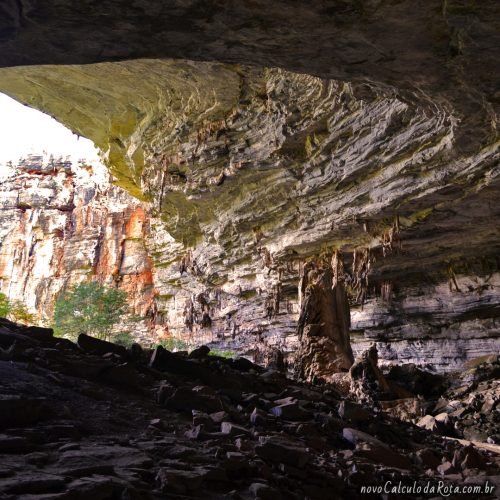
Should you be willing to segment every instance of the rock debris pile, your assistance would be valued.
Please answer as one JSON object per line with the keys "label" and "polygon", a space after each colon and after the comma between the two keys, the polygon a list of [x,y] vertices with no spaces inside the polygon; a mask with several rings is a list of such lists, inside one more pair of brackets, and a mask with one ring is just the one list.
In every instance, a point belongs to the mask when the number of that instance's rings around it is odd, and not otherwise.
{"label": "rock debris pile", "polygon": [[[172,353],[158,346],[152,353],[136,345],[129,349],[81,335],[77,344],[53,336],[50,329],[20,326],[0,319],[0,499],[177,499],[188,498],[219,499],[289,499],[368,498],[360,489],[367,485],[439,483],[457,486],[487,483],[492,486],[500,484],[500,447],[491,442],[472,443],[441,436],[441,425],[447,426],[443,413],[455,423],[456,438],[483,438],[498,422],[498,358],[486,360],[462,376],[462,386],[449,387],[447,395],[428,401],[430,425],[400,420],[382,408],[389,400],[364,406],[339,390],[342,384],[313,386],[286,379],[279,371],[262,368],[243,358],[231,360],[211,355],[207,346],[188,353]],[[490,426],[479,422],[484,417]],[[349,384],[350,374],[343,375]]]}

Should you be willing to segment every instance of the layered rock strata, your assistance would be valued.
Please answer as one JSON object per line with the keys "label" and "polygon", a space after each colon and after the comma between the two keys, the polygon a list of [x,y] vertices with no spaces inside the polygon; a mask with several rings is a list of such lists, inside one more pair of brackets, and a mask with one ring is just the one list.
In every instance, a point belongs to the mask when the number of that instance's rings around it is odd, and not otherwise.
{"label": "layered rock strata", "polygon": [[433,367],[439,371],[453,371],[461,368],[466,361],[488,353],[498,353],[500,344],[499,313],[499,305],[500,275],[491,268],[489,273],[484,261],[479,267],[477,262],[468,269],[474,269],[481,274],[480,267],[483,267],[483,275],[457,275],[446,282],[433,284],[406,286],[396,281],[390,297],[383,297],[379,291],[377,297],[371,298],[361,307],[359,306],[352,311],[352,327],[351,336],[354,351],[358,354],[369,346],[372,341],[377,343],[382,365],[387,364],[409,362],[424,366]]}
{"label": "layered rock strata", "polygon": [[[468,279],[488,280],[489,271],[469,272],[455,269],[477,258],[489,261],[500,249],[498,192],[499,187],[496,76],[494,72],[499,45],[494,5],[489,1],[473,7],[460,2],[427,2],[417,10],[410,1],[378,2],[366,8],[335,1],[330,7],[315,1],[302,5],[225,4],[212,8],[200,2],[165,5],[95,6],[83,1],[76,13],[62,2],[34,3],[23,9],[17,1],[5,4],[0,59],[5,68],[0,71],[0,88],[24,103],[50,113],[100,147],[117,182],[135,196],[150,203],[153,243],[150,247],[158,296],[154,306],[157,324],[195,344],[225,338],[260,359],[268,343],[292,352],[298,343],[294,324],[299,312],[296,291],[299,267],[311,258],[341,249],[352,269],[352,306],[365,310],[354,314],[353,326],[371,341],[389,335],[399,356],[422,363],[414,336],[432,348],[422,350],[442,370],[475,354],[498,349],[497,306],[480,300],[467,306],[466,317],[447,312],[425,327],[426,305],[420,314],[407,302],[400,311],[399,324],[386,328],[393,314],[389,309],[377,320],[378,296],[386,303],[394,288],[402,296],[417,289],[434,298],[433,286],[449,279],[442,271]],[[468,330],[481,342],[461,339],[449,345],[436,339],[446,331]],[[65,40],[74,40],[75,46],[57,43],[61,33],[48,30],[54,20],[67,22]],[[429,350],[452,352],[444,363]],[[87,36],[96,29],[100,45],[89,44]],[[395,357],[384,344],[380,346],[381,358]],[[100,33],[99,27],[112,21],[117,25]],[[372,329],[366,313],[373,308]],[[34,50],[40,40],[47,51]],[[36,61],[59,65],[35,66]],[[405,317],[405,306],[415,311]],[[105,61],[99,64],[61,65]]]}
{"label": "layered rock strata", "polygon": [[499,44],[498,5],[494,0],[475,3],[459,0],[421,2],[418,7],[411,1],[352,3],[341,0],[297,2],[276,1],[271,4],[260,0],[249,2],[225,2],[177,1],[170,3],[139,0],[131,4],[111,0],[103,4],[82,0],[76,10],[70,2],[58,0],[20,2],[7,0],[1,6],[0,66],[83,64],[121,60],[174,58],[280,68],[321,77],[372,84],[420,102],[430,108],[442,104],[456,110],[463,120],[460,127],[460,149],[470,149],[495,137],[495,115],[498,111],[498,76]]}
{"label": "layered rock strata", "polygon": [[[207,281],[204,271],[207,256],[197,249],[187,251],[166,232],[159,217],[150,216],[151,205],[142,203],[110,185],[106,174],[94,165],[94,172],[59,161],[47,162],[40,158],[29,158],[19,166],[17,173],[2,184],[2,290],[13,300],[21,300],[43,320],[49,320],[55,299],[62,289],[85,279],[94,279],[126,290],[135,312],[148,317],[149,327],[141,330],[145,343],[153,342],[168,332],[193,346],[212,341],[219,349],[240,352],[260,363],[267,364],[278,348],[291,366],[300,343],[296,325],[299,318],[299,301],[307,286],[297,287],[301,268],[313,265],[296,260],[284,264],[276,263],[262,242],[263,232],[255,231],[254,242],[245,251],[255,255],[248,263],[240,262],[219,284]],[[408,362],[431,366],[441,372],[456,369],[469,359],[498,350],[498,327],[499,279],[494,259],[469,263],[468,268],[455,266],[456,272],[452,278],[449,265],[441,274],[449,280],[436,285],[419,285],[396,280],[389,282],[380,279],[376,265],[389,265],[391,259],[402,259],[400,251],[396,248],[373,264],[375,271],[368,269],[365,254],[354,256],[347,253],[345,269],[351,304],[351,340],[354,353],[359,353],[373,342],[377,342],[381,364]],[[434,271],[427,279],[440,278]],[[203,323],[204,314],[209,316],[210,323]],[[478,273],[467,277],[463,272]]]}

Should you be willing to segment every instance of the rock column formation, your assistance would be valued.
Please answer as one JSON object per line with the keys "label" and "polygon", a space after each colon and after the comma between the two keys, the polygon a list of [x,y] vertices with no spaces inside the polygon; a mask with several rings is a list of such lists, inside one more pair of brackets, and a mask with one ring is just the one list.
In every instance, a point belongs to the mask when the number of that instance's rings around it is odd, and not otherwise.
{"label": "rock column formation", "polygon": [[301,313],[298,324],[298,335],[301,342],[296,358],[296,369],[299,376],[310,381],[316,379],[329,381],[334,373],[348,371],[353,362],[353,354],[351,349],[349,336],[350,320],[350,310],[344,283],[341,257],[336,253],[332,261],[333,268],[309,263],[304,266],[299,287],[302,297]]}

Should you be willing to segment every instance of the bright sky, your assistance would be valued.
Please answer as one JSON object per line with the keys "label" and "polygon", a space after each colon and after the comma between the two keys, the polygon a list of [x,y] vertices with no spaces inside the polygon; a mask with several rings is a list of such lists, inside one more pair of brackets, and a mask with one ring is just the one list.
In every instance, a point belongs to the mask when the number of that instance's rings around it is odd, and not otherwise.
{"label": "bright sky", "polygon": [[0,94],[0,175],[8,161],[17,162],[19,158],[31,153],[41,154],[45,152],[56,156],[70,156],[72,160],[76,162],[80,159],[84,159],[90,162],[99,161],[98,151],[90,140],[81,137],[79,138],[68,129],[51,117],[31,108],[25,106],[3,94]]}

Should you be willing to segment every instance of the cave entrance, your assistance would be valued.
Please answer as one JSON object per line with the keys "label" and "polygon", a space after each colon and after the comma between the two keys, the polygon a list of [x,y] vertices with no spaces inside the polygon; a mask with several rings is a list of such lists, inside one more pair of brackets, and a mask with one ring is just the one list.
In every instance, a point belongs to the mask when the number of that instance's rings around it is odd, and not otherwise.
{"label": "cave entrance", "polygon": [[28,155],[42,156],[48,159],[51,155],[55,158],[62,158],[77,162],[83,159],[87,162],[100,162],[98,151],[90,140],[78,136],[52,117],[18,102],[4,94],[0,94],[0,175],[4,178],[11,166],[15,167],[20,159],[26,159]]}
{"label": "cave entrance", "polygon": [[73,210],[77,204],[83,205],[108,178],[109,174],[100,160],[98,151],[91,141],[77,135],[50,116],[20,103],[4,94],[0,94],[0,235],[0,316],[19,323],[50,326],[52,321],[53,301],[63,286],[61,273],[65,260],[65,237],[72,229]]}

